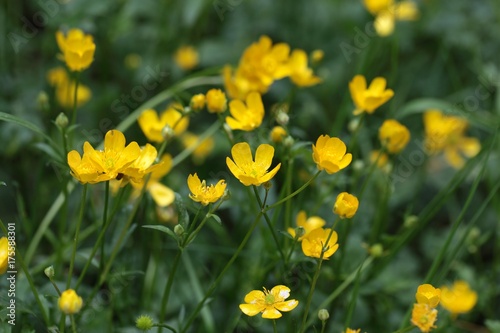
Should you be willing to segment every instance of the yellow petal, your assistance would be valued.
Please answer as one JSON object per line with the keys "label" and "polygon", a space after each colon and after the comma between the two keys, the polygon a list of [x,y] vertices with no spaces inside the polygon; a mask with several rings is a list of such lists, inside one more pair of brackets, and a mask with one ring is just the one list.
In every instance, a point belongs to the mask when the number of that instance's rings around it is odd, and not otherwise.
{"label": "yellow petal", "polygon": [[187,180],[188,184],[188,186],[191,192],[196,193],[201,185],[201,182],[198,176],[197,177],[197,173],[193,174],[195,175],[189,175]]}
{"label": "yellow petal", "polygon": [[270,145],[266,144],[262,144],[257,148],[255,156],[255,163],[259,165],[259,167],[263,169],[263,170],[267,170],[271,165],[273,156],[274,156],[274,147]]}
{"label": "yellow petal", "polygon": [[276,309],[280,311],[287,312],[292,310],[300,303],[296,300],[295,299],[291,300],[282,302],[274,303],[273,305]]}
{"label": "yellow petal", "polygon": [[226,157],[226,164],[235,177],[239,179],[240,175],[242,174],[242,170],[228,157]]}
{"label": "yellow petal", "polygon": [[126,141],[125,137],[122,132],[121,132],[117,130],[111,130],[107,132],[105,136],[105,140],[104,144],[105,150],[115,151],[116,152],[120,152],[124,149]]}
{"label": "yellow petal", "polygon": [[259,179],[260,183],[264,183],[272,179],[276,174],[279,171],[281,164],[280,162],[277,166],[262,177]]}
{"label": "yellow petal", "polygon": [[273,287],[270,292],[274,297],[275,301],[280,302],[284,300],[290,296],[290,288],[284,285],[278,285],[274,287]]}
{"label": "yellow petal", "polygon": [[148,190],[156,204],[161,207],[164,207],[169,205],[173,203],[175,199],[175,192],[166,186],[158,182],[154,182],[156,183],[150,183],[148,186]]}
{"label": "yellow petal", "polygon": [[249,166],[253,164],[252,155],[251,150],[249,144],[245,142],[241,142],[234,145],[231,150],[231,154],[233,158],[235,164],[240,168],[244,170],[246,166]]}
{"label": "yellow petal", "polygon": [[269,319],[276,319],[282,317],[282,315],[278,310],[271,306],[267,306],[262,315],[262,318]]}
{"label": "yellow petal", "polygon": [[261,305],[255,304],[240,304],[239,307],[241,311],[245,314],[249,316],[254,316],[262,311],[265,308]]}
{"label": "yellow petal", "polygon": [[255,303],[264,300],[265,296],[264,292],[260,290],[254,290],[245,295],[244,302],[249,303]]}
{"label": "yellow petal", "polygon": [[248,95],[246,100],[248,108],[251,112],[255,114],[262,115],[264,114],[264,107],[262,102],[261,95],[257,92],[253,92]]}
{"label": "yellow petal", "polygon": [[470,157],[468,158],[473,157],[477,155],[481,149],[481,145],[479,140],[475,138],[465,138],[465,137],[460,140],[459,145],[459,149],[463,152],[465,156]]}

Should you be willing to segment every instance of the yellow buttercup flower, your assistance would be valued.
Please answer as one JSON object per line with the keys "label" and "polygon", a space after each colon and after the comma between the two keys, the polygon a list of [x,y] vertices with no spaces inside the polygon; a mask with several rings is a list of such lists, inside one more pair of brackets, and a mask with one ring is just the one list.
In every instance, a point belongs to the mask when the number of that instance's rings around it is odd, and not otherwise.
{"label": "yellow buttercup flower", "polygon": [[279,126],[274,126],[276,127],[273,127],[270,133],[270,139],[275,143],[281,143],[283,139],[287,134],[287,132],[283,127]]}
{"label": "yellow buttercup flower", "polygon": [[[314,230],[322,227],[326,224],[325,220],[318,216],[312,216],[308,218],[305,211],[301,210],[297,215],[296,219],[296,223],[297,227],[301,227],[304,228],[304,234],[298,238],[298,241],[302,241],[304,237],[306,237],[310,232]],[[290,235],[295,238],[296,234],[294,228],[288,228],[287,230]]]}
{"label": "yellow buttercup flower", "polygon": [[394,96],[394,91],[390,89],[386,89],[386,79],[382,77],[377,77],[371,82],[369,87],[367,89],[367,83],[365,77],[357,74],[349,84],[350,93],[356,108],[353,113],[354,115],[358,115],[364,112],[371,114],[379,107],[385,103]]}
{"label": "yellow buttercup flower", "polygon": [[477,293],[471,289],[466,281],[459,280],[454,282],[453,286],[450,288],[446,286],[441,287],[441,306],[450,312],[455,316],[469,312],[474,307],[477,302]]}
{"label": "yellow buttercup flower", "polygon": [[194,134],[186,132],[181,137],[182,142],[185,148],[190,148],[196,145],[197,146],[192,153],[193,161],[197,164],[201,164],[212,151],[215,145],[214,138],[210,137],[205,138],[203,141],[199,142],[201,139],[200,137]]}
{"label": "yellow buttercup flower", "polygon": [[[151,174],[147,183],[146,189],[151,196],[155,202],[157,206],[162,207],[168,206],[174,202],[175,198],[175,192],[171,189],[160,182],[160,179],[164,177],[172,168],[172,157],[168,154],[164,154],[161,159],[159,163],[151,170]],[[134,192],[132,194],[132,198],[137,198],[141,192],[145,182],[145,177],[139,182],[131,182],[131,184],[134,188]]]}
{"label": "yellow buttercup flower", "polygon": [[158,117],[158,113],[152,109],[148,109],[143,111],[137,120],[142,131],[149,141],[161,143],[165,140],[165,128],[170,128],[173,133],[178,136],[186,130],[189,124],[189,118],[183,116],[183,114],[178,110],[183,108],[180,104],[175,103],[171,105]]}
{"label": "yellow buttercup flower", "polygon": [[207,92],[206,97],[206,102],[207,108],[210,113],[220,113],[224,112],[227,108],[227,99],[224,93],[219,89],[211,89]]}
{"label": "yellow buttercup flower", "polygon": [[136,142],[132,142],[127,146],[125,146],[125,136],[119,130],[111,130],[106,133],[104,143],[104,151],[95,151],[88,141],[84,143],[84,150],[83,157],[75,150],[69,152],[67,156],[67,160],[71,170],[71,174],[82,183],[94,183],[116,179],[121,179],[124,175],[125,170],[138,158],[141,153],[141,149]]}
{"label": "yellow buttercup flower", "polygon": [[435,308],[439,304],[441,296],[441,290],[438,288],[436,288],[429,284],[423,284],[418,287],[415,297],[416,296],[417,303],[422,304],[426,304],[430,306],[431,308]]}
{"label": "yellow buttercup flower", "polygon": [[72,71],[82,71],[90,66],[93,61],[96,45],[94,44],[92,36],[85,34],[81,29],[70,29],[66,36],[60,31],[56,32],[56,37],[57,43],[62,53],[62,57],[68,67]]}
{"label": "yellow buttercup flower", "polygon": [[230,97],[236,99],[244,100],[250,92],[258,92],[262,94],[266,93],[271,85],[274,81],[290,75],[290,69],[288,65],[290,46],[284,43],[280,43],[273,45],[272,40],[266,36],[261,36],[258,42],[251,44],[244,52],[240,60],[238,68],[234,72],[230,66],[226,66],[223,71],[225,88]]}
{"label": "yellow buttercup flower", "polygon": [[140,155],[123,171],[123,175],[124,173],[122,184],[124,184],[129,180],[134,183],[142,183],[145,175],[148,174],[161,167],[161,162],[157,164],[153,165],[156,160],[157,155],[157,151],[155,147],[147,143],[141,150]]}
{"label": "yellow buttercup flower", "polygon": [[[317,228],[308,233],[302,240],[302,250],[305,255],[311,257],[315,258],[319,258],[324,250],[323,258],[325,260],[332,256],[337,250],[339,246],[337,242],[338,236],[336,232],[329,229]],[[328,241],[326,240],[330,237]]]}
{"label": "yellow buttercup flower", "polygon": [[258,186],[272,179],[280,168],[281,164],[280,162],[275,168],[270,171],[268,171],[272,163],[272,159],[274,155],[274,148],[270,145],[266,144],[262,144],[257,148],[255,156],[255,162],[252,158],[252,153],[249,144],[245,142],[241,142],[234,145],[231,150],[232,160],[228,157],[226,159],[226,164],[232,173],[240,182],[246,186],[254,185]]}
{"label": "yellow buttercup flower", "polygon": [[183,70],[190,70],[197,66],[199,62],[199,57],[198,53],[194,47],[190,46],[182,46],[175,52],[174,59],[175,63]]}
{"label": "yellow buttercup flower", "polygon": [[425,135],[425,148],[429,154],[434,154],[443,151],[446,159],[451,166],[458,168],[462,167],[465,162],[463,156],[470,158],[476,156],[481,149],[481,145],[478,139],[465,136],[465,132],[468,126],[468,122],[462,118],[443,114],[440,110],[434,109],[430,109],[425,112],[423,117],[424,121]]}
{"label": "yellow buttercup flower", "polygon": [[359,202],[357,197],[346,192],[341,192],[337,197],[335,203],[333,207],[333,212],[341,218],[352,218],[356,213],[359,206]]}
{"label": "yellow buttercup flower", "polygon": [[377,163],[377,167],[382,169],[388,165],[388,161],[389,159],[388,155],[384,153],[379,150],[375,150],[370,153],[370,157],[369,159],[371,163]]}
{"label": "yellow buttercup flower", "polygon": [[396,154],[403,150],[409,142],[410,138],[410,133],[407,127],[401,124],[397,121],[393,119],[389,119],[384,121],[384,122],[379,129],[379,138],[382,143],[386,148],[389,153]]}
{"label": "yellow buttercup flower", "polygon": [[328,135],[321,135],[317,140],[316,145],[312,144],[313,155],[313,159],[319,170],[324,170],[330,174],[335,173],[349,165],[352,160],[352,155],[349,153],[346,154],[347,148],[344,142],[335,137],[330,138]]}
{"label": "yellow buttercup flower", "polygon": [[191,192],[189,196],[193,201],[198,202],[205,206],[211,203],[218,201],[224,194],[227,185],[224,180],[219,180],[216,185],[211,185],[207,186],[205,180],[201,181],[200,180],[196,173],[193,175],[189,175],[187,180],[188,186]]}
{"label": "yellow buttercup flower", "polygon": [[305,51],[298,49],[292,52],[289,59],[290,78],[294,84],[300,87],[306,87],[314,85],[322,81],[320,78],[314,75],[312,69],[308,67],[307,62],[307,55]]}
{"label": "yellow buttercup flower", "polygon": [[261,95],[257,92],[251,92],[246,99],[246,106],[241,100],[232,100],[229,104],[229,109],[232,117],[226,117],[226,122],[232,130],[252,131],[260,126],[264,117],[264,107],[262,102]]}
{"label": "yellow buttercup flower", "polygon": [[435,324],[437,317],[438,311],[427,304],[415,303],[412,312],[411,323],[419,328],[421,332],[425,333],[429,332],[434,328],[436,328]]}
{"label": "yellow buttercup flower", "polygon": [[191,109],[195,111],[199,111],[203,109],[205,106],[206,99],[205,95],[200,93],[200,94],[193,95],[190,101],[190,105]]}
{"label": "yellow buttercup flower", "polygon": [[290,295],[290,289],[283,285],[277,285],[269,291],[264,287],[264,291],[254,290],[247,294],[244,299],[246,304],[240,304],[239,307],[243,313],[249,316],[254,316],[262,312],[262,318],[269,319],[276,319],[282,317],[281,312],[288,312],[293,310],[299,304],[298,300],[293,299],[285,301]]}
{"label": "yellow buttercup flower", "polygon": [[81,310],[83,303],[82,298],[72,289],[68,289],[63,292],[62,293],[58,300],[58,305],[60,310],[67,315],[77,314]]}
{"label": "yellow buttercup flower", "polygon": [[0,237],[0,275],[5,273],[6,272],[8,267],[9,249],[9,243],[7,238],[6,237],[2,237],[1,239]]}
{"label": "yellow buttercup flower", "polygon": [[[67,74],[66,70],[62,67],[56,67],[56,68],[49,70],[47,74],[47,80],[50,84],[56,88],[55,94],[58,102],[62,107],[68,109],[74,107],[74,96],[76,84],[73,80],[71,80]],[[86,103],[91,97],[91,90],[86,86],[80,83],[78,86],[77,97],[77,107],[79,107]]]}

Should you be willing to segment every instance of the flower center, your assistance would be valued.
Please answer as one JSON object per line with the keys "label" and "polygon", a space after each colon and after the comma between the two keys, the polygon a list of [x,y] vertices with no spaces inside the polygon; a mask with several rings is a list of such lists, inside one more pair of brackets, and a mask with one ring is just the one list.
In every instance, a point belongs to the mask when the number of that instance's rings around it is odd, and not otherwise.
{"label": "flower center", "polygon": [[275,299],[274,295],[270,294],[268,294],[265,296],[265,300],[266,304],[271,305],[275,303]]}

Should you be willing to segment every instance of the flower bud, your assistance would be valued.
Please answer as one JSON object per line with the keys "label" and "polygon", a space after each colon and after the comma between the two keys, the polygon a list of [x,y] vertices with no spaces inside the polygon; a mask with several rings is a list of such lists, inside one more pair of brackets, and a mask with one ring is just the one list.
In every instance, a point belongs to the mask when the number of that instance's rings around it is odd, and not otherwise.
{"label": "flower bud", "polygon": [[55,123],[58,128],[62,129],[67,127],[69,123],[69,121],[66,115],[62,112],[56,117]]}
{"label": "flower bud", "polygon": [[185,231],[182,225],[178,224],[174,227],[174,232],[178,237],[182,237]]}
{"label": "flower bud", "polygon": [[283,139],[283,145],[288,148],[292,147],[294,143],[294,141],[293,137],[292,137],[288,135],[287,137]]}
{"label": "flower bud", "polygon": [[227,99],[224,93],[219,89],[210,89],[207,93],[205,97],[206,97],[206,102],[207,108],[210,113],[220,113],[224,112],[227,108]]}
{"label": "flower bud", "polygon": [[328,320],[329,318],[329,313],[327,309],[320,309],[318,312],[318,316],[319,320],[324,321]]}
{"label": "flower bud", "polygon": [[200,93],[193,96],[192,97],[190,103],[191,108],[195,111],[199,111],[203,109],[205,106],[205,104],[206,100],[205,95]]}
{"label": "flower bud", "polygon": [[136,320],[136,327],[141,330],[143,331],[147,331],[153,328],[153,321],[151,317],[147,315],[140,315]]}
{"label": "flower bud", "polygon": [[283,126],[285,126],[287,125],[289,121],[289,117],[287,113],[281,110],[279,110],[276,115],[276,119],[277,123]]}
{"label": "flower bud", "polygon": [[348,124],[348,130],[351,132],[355,132],[358,128],[360,124],[360,122],[359,118],[353,118]]}
{"label": "flower bud", "polygon": [[55,271],[52,265],[50,266],[46,268],[45,268],[44,272],[46,276],[50,279],[52,279],[54,277],[55,273]]}
{"label": "flower bud", "polygon": [[271,131],[270,136],[271,141],[275,143],[281,143],[286,135],[287,133],[285,129],[283,127],[279,126],[275,126]]}
{"label": "flower bud", "polygon": [[373,245],[368,249],[369,254],[373,257],[377,258],[382,256],[384,250],[382,244],[378,243],[377,243]]}
{"label": "flower bud", "polygon": [[46,92],[42,91],[38,94],[37,99],[37,105],[38,109],[45,112],[45,111],[49,111],[49,98]]}
{"label": "flower bud", "polygon": [[299,226],[295,228],[295,238],[298,239],[299,239],[305,235],[306,231],[304,227],[303,226]]}
{"label": "flower bud", "polygon": [[83,303],[82,298],[72,289],[68,289],[63,292],[62,293],[58,301],[58,305],[61,311],[67,315],[77,314],[81,310]]}
{"label": "flower bud", "polygon": [[338,215],[342,219],[347,218],[351,218],[355,215],[357,210],[359,206],[359,201],[355,196],[350,194],[346,192],[343,192],[338,195],[335,203],[333,209],[334,214]]}
{"label": "flower bud", "polygon": [[322,61],[322,60],[324,56],[324,52],[318,48],[311,53],[311,59],[313,64],[317,64]]}

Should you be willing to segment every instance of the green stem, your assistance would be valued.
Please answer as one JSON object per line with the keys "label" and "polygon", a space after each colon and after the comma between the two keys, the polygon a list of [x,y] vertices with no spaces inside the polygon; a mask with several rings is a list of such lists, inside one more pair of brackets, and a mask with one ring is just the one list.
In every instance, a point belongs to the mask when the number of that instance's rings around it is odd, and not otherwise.
{"label": "green stem", "polygon": [[[361,268],[357,268],[345,279],[343,283],[334,290],[319,306],[316,311],[316,313],[320,309],[325,308],[343,292],[355,279],[357,275],[359,270],[363,271],[370,266],[374,258],[370,257],[363,261],[360,265]],[[307,323],[305,328],[309,327],[315,318],[311,318]]]}
{"label": "green stem", "polygon": [[[39,307],[43,318],[45,323],[47,327],[50,326],[49,316],[45,311],[45,309],[41,301],[40,297],[33,280],[21,255],[19,251],[15,248],[15,256],[27,278],[29,284],[32,292]],[[0,218],[0,227],[7,238],[9,233],[2,220]]]}
{"label": "green stem", "polygon": [[[162,299],[159,319],[160,321],[164,321],[164,319],[166,312],[168,301],[173,283],[174,277],[176,273],[182,254],[182,249],[179,249],[176,256],[170,273],[167,282]],[[158,325],[158,333],[162,332],[162,327]]]}
{"label": "green stem", "polygon": [[263,203],[260,197],[257,188],[254,184],[253,188],[256,199],[259,205],[263,211],[263,215],[268,226],[270,230],[278,250],[283,261],[286,263],[286,258],[281,248],[281,246],[275,232],[272,224],[265,210],[264,209],[265,202],[267,201],[268,190],[266,188],[266,196]]}
{"label": "green stem", "polygon": [[248,241],[253,231],[256,227],[262,216],[262,211],[257,216],[244,237],[238,248],[216,279],[210,286],[204,297],[198,304],[194,311],[189,317],[186,321],[186,325],[181,329],[181,333],[186,332],[204,305],[206,301],[212,294],[220,282],[222,278],[233,263],[239,255]]}
{"label": "green stem", "polygon": [[177,332],[174,328],[166,324],[155,323],[154,325],[153,323],[153,327],[164,328],[166,328],[175,333]]}
{"label": "green stem", "polygon": [[298,189],[289,195],[288,195],[284,198],[278,201],[271,205],[267,206],[263,209],[264,213],[275,207],[279,206],[279,205],[295,196],[301,192],[313,181],[318,177],[322,170],[318,170],[316,174]]}
{"label": "green stem", "polygon": [[70,315],[72,329],[73,333],[77,333],[76,326],[75,322],[74,315]]}
{"label": "green stem", "polygon": [[83,217],[85,205],[87,190],[87,184],[84,184],[83,187],[82,196],[80,204],[80,210],[75,233],[73,244],[73,248],[68,275],[68,277],[66,285],[66,289],[69,289],[70,287],[72,276],[76,253],[78,242],[79,233]]}
{"label": "green stem", "polygon": [[80,72],[77,72],[76,78],[75,81],[75,87],[73,103],[73,108],[72,112],[71,121],[70,125],[72,126],[75,125],[76,121],[77,100],[78,90],[80,79]]}
{"label": "green stem", "polygon": [[409,332],[415,328],[417,327],[414,326],[408,326],[406,327],[393,332],[394,333],[404,333]]}
{"label": "green stem", "polygon": [[[103,213],[102,228],[104,231],[104,235],[106,231],[107,221],[107,216],[109,197],[109,192],[110,186],[109,181],[105,181],[105,197]],[[105,242],[101,241],[101,252],[100,265],[99,269],[101,272],[104,266],[105,259],[105,255],[104,246]]]}
{"label": "green stem", "polygon": [[277,328],[276,321],[277,320],[273,319],[273,327],[274,333],[277,333]]}
{"label": "green stem", "polygon": [[[328,251],[328,247],[329,241],[334,231],[333,227],[332,227],[323,247],[319,258],[317,268],[314,275],[309,293],[307,298],[306,305],[302,322],[299,332],[305,333],[307,319],[312,299],[313,294],[320,272],[325,252]],[[335,226],[336,222],[334,225]]]}
{"label": "green stem", "polygon": [[105,226],[101,228],[100,232],[98,237],[83,269],[79,277],[75,286],[76,291],[81,284],[92,261],[99,248],[99,246],[103,240],[106,232],[111,222],[119,207],[125,191],[125,188],[121,188],[114,206],[113,210],[109,219],[107,219]]}

